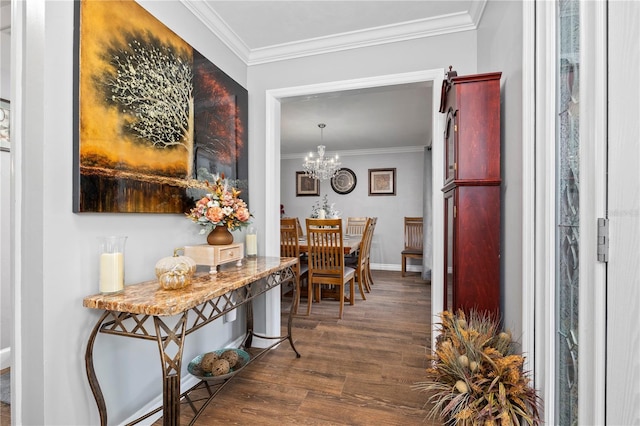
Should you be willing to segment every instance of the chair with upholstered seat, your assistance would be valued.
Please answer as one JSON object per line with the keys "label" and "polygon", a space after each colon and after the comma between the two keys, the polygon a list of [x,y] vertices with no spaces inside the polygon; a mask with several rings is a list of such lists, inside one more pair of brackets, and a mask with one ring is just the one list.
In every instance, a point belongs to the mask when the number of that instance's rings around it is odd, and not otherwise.
{"label": "chair with upholstered seat", "polygon": [[[366,217],[348,217],[347,222],[345,228],[345,235],[359,235],[363,236],[364,229],[368,218]],[[357,259],[359,254],[359,249],[354,253],[352,253],[346,256],[346,261],[350,263],[354,263]]]}
{"label": "chair with upholstered seat", "polygon": [[404,217],[404,249],[401,253],[402,257],[402,271],[401,275],[404,277],[406,273],[407,259],[411,258],[416,259],[423,259],[423,217]]}
{"label": "chair with upholstered seat", "polygon": [[283,257],[294,257],[299,259],[298,263],[292,267],[295,276],[296,296],[294,301],[293,312],[296,313],[299,305],[301,288],[301,282],[305,280],[308,276],[308,266],[306,262],[302,262],[300,258],[300,248],[299,241],[300,235],[298,229],[297,219],[293,218],[281,218],[280,241],[281,248],[280,255]]}
{"label": "chair with upholstered seat", "polygon": [[350,288],[349,302],[352,306],[354,302],[355,269],[345,266],[342,227],[342,219],[316,219],[306,218],[309,269],[308,278],[308,305],[307,314],[310,316],[314,292],[318,302],[322,299],[321,288],[322,284],[336,287],[335,294],[340,303],[339,312],[339,318],[343,317],[344,301],[344,287],[349,282]]}

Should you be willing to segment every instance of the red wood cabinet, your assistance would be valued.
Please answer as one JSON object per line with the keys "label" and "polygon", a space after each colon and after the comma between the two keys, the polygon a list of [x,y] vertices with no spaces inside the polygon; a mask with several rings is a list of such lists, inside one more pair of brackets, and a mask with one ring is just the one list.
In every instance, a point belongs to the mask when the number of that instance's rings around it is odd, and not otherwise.
{"label": "red wood cabinet", "polygon": [[500,157],[500,73],[458,76],[453,72],[443,84],[440,112],[446,114],[444,162],[445,170],[443,193],[445,200],[445,259],[444,308],[453,311],[461,309],[468,313],[472,309],[491,312],[496,315],[500,313],[500,188],[501,180]]}

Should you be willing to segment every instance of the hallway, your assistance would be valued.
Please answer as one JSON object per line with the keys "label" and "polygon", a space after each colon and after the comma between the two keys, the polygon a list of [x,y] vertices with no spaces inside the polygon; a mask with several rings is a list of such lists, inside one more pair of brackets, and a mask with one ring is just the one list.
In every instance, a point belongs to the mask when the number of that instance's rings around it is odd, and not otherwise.
{"label": "hallway", "polygon": [[[311,316],[296,316],[293,322],[293,334],[296,347],[302,356],[297,359],[287,342],[248,367],[225,388],[213,401],[198,420],[198,425],[235,424],[281,425],[286,424],[342,425],[378,425],[439,424],[423,422],[429,409],[422,409],[427,396],[411,389],[412,383],[422,380],[426,366],[425,354],[430,341],[430,285],[413,272],[403,279],[396,271],[373,271],[375,283],[365,302],[357,294],[355,306],[346,305],[343,320],[337,320],[338,304],[331,300],[324,300],[319,304],[314,303]],[[182,404],[183,425],[191,419],[191,410]],[[291,299],[286,296],[283,300],[283,311],[287,313]],[[306,311],[306,298],[301,301],[301,312]]]}

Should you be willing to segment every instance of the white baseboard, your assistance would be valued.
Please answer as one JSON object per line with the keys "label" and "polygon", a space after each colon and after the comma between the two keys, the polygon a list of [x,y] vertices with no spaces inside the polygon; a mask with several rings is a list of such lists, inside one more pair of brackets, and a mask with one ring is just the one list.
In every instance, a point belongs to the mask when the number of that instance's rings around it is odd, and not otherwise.
{"label": "white baseboard", "polygon": [[11,366],[11,348],[9,347],[10,348],[5,348],[0,350],[0,370],[2,370]]}
{"label": "white baseboard", "polygon": [[[401,271],[401,264],[389,264],[371,263],[370,267],[373,270],[397,271]],[[422,265],[407,265],[407,271],[412,272],[422,272]]]}
{"label": "white baseboard", "polygon": [[[161,394],[155,398],[135,413],[121,423],[123,424],[127,424],[162,405],[163,403],[163,395]],[[188,374],[181,379],[181,389],[188,389],[191,387],[196,385],[199,379],[191,374]],[[157,413],[138,423],[138,425],[151,426],[155,422],[162,417],[162,410]]]}
{"label": "white baseboard", "polygon": [[[135,420],[149,412],[155,409],[163,404],[163,395],[160,394],[147,404],[122,422],[122,424],[127,424]],[[180,389],[185,390],[195,386],[200,380],[196,377],[190,374],[186,374],[181,378],[180,385]],[[151,426],[156,421],[162,417],[162,411],[161,411],[136,424],[138,425]],[[236,348],[241,345],[245,337],[244,335],[224,347]],[[184,358],[183,360],[183,365],[186,365]],[[188,364],[189,360],[186,361]]]}

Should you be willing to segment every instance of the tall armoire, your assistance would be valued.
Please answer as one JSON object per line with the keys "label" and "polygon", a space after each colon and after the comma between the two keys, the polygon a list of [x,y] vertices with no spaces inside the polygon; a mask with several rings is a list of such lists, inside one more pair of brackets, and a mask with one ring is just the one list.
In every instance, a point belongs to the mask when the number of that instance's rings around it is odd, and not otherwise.
{"label": "tall armoire", "polygon": [[468,314],[471,310],[488,311],[493,315],[500,315],[500,192],[501,176],[500,153],[500,72],[465,76],[457,76],[456,71],[450,71],[442,87],[440,112],[446,114],[443,182],[445,231],[444,257],[445,261],[444,308],[455,312],[460,308]]}

